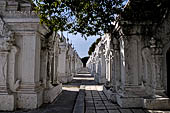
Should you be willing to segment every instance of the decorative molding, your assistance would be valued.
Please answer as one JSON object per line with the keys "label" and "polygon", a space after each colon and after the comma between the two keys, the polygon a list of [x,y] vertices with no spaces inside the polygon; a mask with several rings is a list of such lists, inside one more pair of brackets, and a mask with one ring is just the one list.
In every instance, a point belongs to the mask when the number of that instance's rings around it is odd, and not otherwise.
{"label": "decorative molding", "polygon": [[7,26],[1,17],[0,18],[0,51],[6,50],[10,50],[10,48],[13,44],[14,40],[13,33],[10,31],[9,31]]}
{"label": "decorative molding", "polygon": [[151,37],[151,38],[150,42],[149,40],[150,44],[150,47],[152,51],[152,54],[155,55],[162,55],[163,51],[162,46],[163,48],[163,46],[161,42],[161,41],[155,39],[157,38]]}

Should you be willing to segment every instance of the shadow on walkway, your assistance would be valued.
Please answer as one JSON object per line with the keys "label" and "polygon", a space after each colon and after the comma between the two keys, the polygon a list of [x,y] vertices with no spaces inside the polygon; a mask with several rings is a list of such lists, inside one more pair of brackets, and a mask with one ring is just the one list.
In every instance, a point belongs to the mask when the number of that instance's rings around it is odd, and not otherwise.
{"label": "shadow on walkway", "polygon": [[[110,102],[107,98],[103,91],[103,86],[98,84],[94,81],[94,77],[89,74],[81,74],[83,73],[79,74],[74,77],[72,82],[67,84],[63,84],[63,90],[62,92],[53,103],[49,104],[45,104],[40,107],[40,108],[33,110],[18,110],[15,112],[0,112],[1,113],[73,113],[73,111],[78,111],[78,112],[75,113],[170,113],[170,111],[162,111],[156,110],[158,111],[153,110],[135,109],[123,109],[121,108],[115,103]],[[79,107],[80,104],[84,106]],[[78,108],[78,110],[75,109]],[[81,112],[79,112],[80,109]]]}
{"label": "shadow on walkway", "polygon": [[94,77],[93,76],[89,76],[89,73],[88,75],[84,75],[80,74],[81,75],[74,76],[72,82],[67,84],[63,84],[64,86],[67,85],[79,86],[82,85],[94,85],[98,84],[94,81]]}

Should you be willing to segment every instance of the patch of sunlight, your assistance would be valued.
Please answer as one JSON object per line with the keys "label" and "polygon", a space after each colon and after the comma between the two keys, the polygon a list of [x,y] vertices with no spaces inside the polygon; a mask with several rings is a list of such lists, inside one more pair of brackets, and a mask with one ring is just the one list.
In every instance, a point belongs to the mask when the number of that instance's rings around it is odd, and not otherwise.
{"label": "patch of sunlight", "polygon": [[86,85],[85,88],[85,90],[90,90],[103,91],[103,86],[101,85]]}
{"label": "patch of sunlight", "polygon": [[169,100],[169,98],[158,98],[155,100]]}
{"label": "patch of sunlight", "polygon": [[62,90],[71,91],[79,91],[79,87],[62,87]]}
{"label": "patch of sunlight", "polygon": [[169,101],[169,98],[164,95],[156,95],[154,96],[158,99],[156,100],[167,100],[168,99]]}
{"label": "patch of sunlight", "polygon": [[79,76],[91,76],[91,74],[79,74],[81,73],[77,74]]}
{"label": "patch of sunlight", "polygon": [[156,99],[157,98],[163,97],[160,95],[155,95]]}
{"label": "patch of sunlight", "polygon": [[85,77],[73,77],[74,80],[94,80],[94,78],[93,77],[89,78]]}
{"label": "patch of sunlight", "polygon": [[170,113],[170,111],[166,111],[154,110],[148,110],[149,113]]}

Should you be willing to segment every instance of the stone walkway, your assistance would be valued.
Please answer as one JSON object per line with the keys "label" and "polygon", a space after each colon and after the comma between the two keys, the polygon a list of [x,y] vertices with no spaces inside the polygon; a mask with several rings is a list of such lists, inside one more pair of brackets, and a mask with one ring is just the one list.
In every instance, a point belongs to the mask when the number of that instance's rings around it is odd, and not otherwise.
{"label": "stone walkway", "polygon": [[74,77],[73,81],[71,83],[67,84],[63,84],[63,91],[58,97],[52,104],[46,104],[42,106],[38,109],[32,110],[18,110],[14,112],[0,112],[1,113],[170,113],[170,111],[153,110],[135,109],[123,109],[121,108],[115,103],[110,102],[106,97],[102,90],[103,90],[103,86],[101,85],[96,84],[93,77],[86,73],[87,74],[80,74]]}
{"label": "stone walkway", "polygon": [[[76,102],[73,113],[170,113],[170,111],[155,110],[137,109],[123,109],[119,107],[116,103],[113,103],[107,99],[107,98],[103,91],[103,87],[102,85],[98,85],[94,82],[94,78],[90,76],[83,74],[81,76],[77,76],[74,78],[81,80],[82,80],[80,87],[80,89],[79,94],[77,98],[77,102]],[[84,101],[84,105],[83,103],[84,106],[82,106],[79,104],[82,104]],[[79,102],[80,99],[82,100],[83,97],[83,101],[82,103],[82,101]],[[77,104],[80,105],[80,106],[76,107],[76,104]],[[85,110],[82,110],[83,109]]]}
{"label": "stone walkway", "polygon": [[85,113],[148,113],[141,109],[122,109],[116,104],[114,104],[108,100],[104,93],[103,94],[102,90],[97,90],[99,89],[98,87],[100,86],[97,86],[92,89],[94,90],[89,90],[85,91],[86,96],[85,97]]}

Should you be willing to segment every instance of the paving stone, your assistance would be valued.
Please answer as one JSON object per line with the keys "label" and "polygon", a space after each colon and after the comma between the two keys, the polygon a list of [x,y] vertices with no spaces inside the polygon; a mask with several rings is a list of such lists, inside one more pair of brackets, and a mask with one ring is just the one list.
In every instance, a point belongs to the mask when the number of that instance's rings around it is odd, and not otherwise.
{"label": "paving stone", "polygon": [[99,96],[102,98],[108,98],[106,96],[102,95]]}
{"label": "paving stone", "polygon": [[93,98],[102,98],[99,96],[93,96]]}
{"label": "paving stone", "polygon": [[103,101],[105,105],[113,105],[113,103],[107,100],[105,101]]}
{"label": "paving stone", "polygon": [[87,100],[84,102],[89,103],[94,103],[94,101],[92,100]]}
{"label": "paving stone", "polygon": [[109,100],[106,98],[108,97],[102,96],[100,97],[103,99]]}
{"label": "paving stone", "polygon": [[88,95],[92,95],[91,92],[85,92],[87,96]]}
{"label": "paving stone", "polygon": [[92,96],[93,95],[99,96],[99,93],[96,93],[92,92]]}
{"label": "paving stone", "polygon": [[99,92],[99,95],[105,97],[107,96],[102,92]]}
{"label": "paving stone", "polygon": [[92,96],[91,92],[89,93],[84,92],[86,93],[86,96]]}
{"label": "paving stone", "polygon": [[116,109],[121,108],[116,104],[114,104],[108,101],[103,101],[105,105],[107,108],[108,109]]}
{"label": "paving stone", "polygon": [[135,113],[145,113],[145,111],[141,109],[133,109],[131,110]]}
{"label": "paving stone", "polygon": [[95,104],[95,106],[106,106],[102,103],[98,103],[100,104]]}
{"label": "paving stone", "polygon": [[120,113],[119,110],[109,110],[108,109],[109,113]]}
{"label": "paving stone", "polygon": [[103,105],[98,105],[94,107],[98,110],[100,109],[101,110],[102,109],[103,110],[107,108]]}
{"label": "paving stone", "polygon": [[96,110],[97,113],[108,113],[107,110]]}
{"label": "paving stone", "polygon": [[95,104],[96,109],[98,106],[98,108],[101,107],[105,107],[106,110],[106,108],[104,104]]}
{"label": "paving stone", "polygon": [[90,93],[91,95],[91,91],[90,90],[86,90],[85,93],[88,93],[86,94]]}
{"label": "paving stone", "polygon": [[95,102],[96,101],[102,101],[102,99],[100,98],[93,98]]}
{"label": "paving stone", "polygon": [[94,97],[90,96],[86,95],[85,98],[92,98]]}
{"label": "paving stone", "polygon": [[94,102],[96,109],[106,109],[106,108],[102,101],[94,101]]}
{"label": "paving stone", "polygon": [[93,98],[92,95],[86,95],[85,98]]}
{"label": "paving stone", "polygon": [[91,97],[96,98],[102,98],[98,95],[94,95]]}
{"label": "paving stone", "polygon": [[93,99],[93,97],[92,96],[88,96],[88,98],[86,95],[85,99],[89,100],[87,99]]}
{"label": "paving stone", "polygon": [[98,94],[101,95],[99,96],[103,96],[106,97],[104,93],[103,92]]}
{"label": "paving stone", "polygon": [[107,109],[103,106],[104,107],[96,107],[96,110],[105,110]]}
{"label": "paving stone", "polygon": [[89,108],[89,110],[93,110],[97,109],[93,106],[89,106],[84,109],[88,110]]}
{"label": "paving stone", "polygon": [[102,98],[103,101],[108,101],[108,99],[106,98]]}
{"label": "paving stone", "polygon": [[93,107],[95,105],[92,103],[86,103],[86,107]]}
{"label": "paving stone", "polygon": [[96,91],[92,91],[92,94],[94,95],[98,95],[100,94]]}
{"label": "paving stone", "polygon": [[98,94],[98,92],[96,91],[92,91],[92,94]]}
{"label": "paving stone", "polygon": [[120,109],[121,113],[134,113],[129,109]]}
{"label": "paving stone", "polygon": [[85,101],[93,101],[93,99],[85,99]]}
{"label": "paving stone", "polygon": [[86,113],[96,113],[95,110],[90,110],[90,109],[85,112]]}
{"label": "paving stone", "polygon": [[119,106],[111,105],[107,105],[106,108],[110,110],[113,110],[121,108]]}
{"label": "paving stone", "polygon": [[89,92],[85,91],[86,95],[92,95],[91,91],[87,91]]}
{"label": "paving stone", "polygon": [[93,101],[93,98],[86,98],[85,101]]}
{"label": "paving stone", "polygon": [[99,104],[102,105],[100,104],[104,105],[102,101],[94,101],[94,103],[95,105]]}
{"label": "paving stone", "polygon": [[93,96],[101,96],[97,93],[92,93]]}

